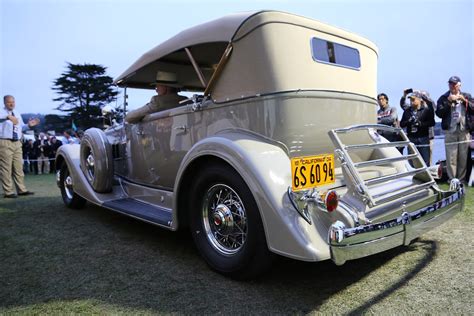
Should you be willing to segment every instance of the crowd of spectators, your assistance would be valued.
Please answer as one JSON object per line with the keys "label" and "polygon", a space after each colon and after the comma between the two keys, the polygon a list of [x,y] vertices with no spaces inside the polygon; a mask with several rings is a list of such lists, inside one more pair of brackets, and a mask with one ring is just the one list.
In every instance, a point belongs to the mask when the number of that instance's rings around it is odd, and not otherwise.
{"label": "crowd of spectators", "polygon": [[54,173],[55,169],[55,157],[59,147],[64,144],[79,144],[83,133],[81,130],[74,132],[71,130],[65,130],[62,135],[53,135],[49,133],[41,132],[39,134],[29,135],[24,135],[22,140],[23,158],[23,169],[24,173],[39,175],[43,174]]}
{"label": "crowd of spectators", "polygon": [[[400,106],[404,112],[400,121],[398,118],[397,111],[394,107],[389,106],[388,97],[385,93],[379,93],[378,98],[379,109],[377,115],[379,124],[404,128],[409,139],[415,146],[428,167],[432,162],[432,156],[435,120],[435,115],[441,119],[441,126],[445,136],[446,169],[448,180],[455,178],[464,183],[468,183],[469,168],[471,161],[471,132],[474,132],[474,101],[471,94],[461,91],[461,79],[457,76],[451,76],[448,80],[448,91],[441,96],[435,104],[428,92],[420,90],[405,89],[400,100]],[[397,133],[380,133],[388,140],[392,142],[401,140]],[[403,153],[403,147],[398,149]],[[405,102],[408,97],[410,103]]]}

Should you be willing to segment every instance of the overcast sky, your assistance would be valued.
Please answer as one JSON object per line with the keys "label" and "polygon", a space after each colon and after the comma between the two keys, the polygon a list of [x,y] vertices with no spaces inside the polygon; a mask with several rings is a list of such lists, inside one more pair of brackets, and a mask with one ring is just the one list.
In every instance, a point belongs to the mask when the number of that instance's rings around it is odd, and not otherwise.
{"label": "overcast sky", "polygon": [[[404,88],[426,89],[436,99],[447,90],[447,80],[453,74],[461,77],[464,91],[473,93],[473,61],[474,9],[472,0],[381,1],[349,0],[330,1],[266,0],[212,1],[208,0],[192,1],[178,0],[168,1],[134,0],[0,0],[0,38],[1,42],[0,61],[0,91],[1,95],[10,94],[16,96],[17,108],[23,113],[59,113],[53,109],[59,105],[51,100],[56,96],[51,89],[53,80],[65,70],[66,62],[100,64],[108,68],[108,75],[115,78],[146,51],[186,28],[235,12],[266,9],[284,11],[308,17],[345,29],[363,36],[374,42],[379,47],[378,82],[378,91],[387,93],[393,106],[398,106],[398,101]],[[153,90],[129,99],[132,108],[142,105],[153,95]]]}

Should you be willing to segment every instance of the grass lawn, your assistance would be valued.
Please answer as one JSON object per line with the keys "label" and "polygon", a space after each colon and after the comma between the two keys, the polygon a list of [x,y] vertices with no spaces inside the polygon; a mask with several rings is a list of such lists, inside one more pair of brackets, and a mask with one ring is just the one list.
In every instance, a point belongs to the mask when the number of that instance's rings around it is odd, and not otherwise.
{"label": "grass lawn", "polygon": [[311,313],[360,314],[474,314],[474,267],[473,263],[474,189],[468,188],[465,210],[443,225],[428,233],[408,247],[402,247],[366,258],[348,262],[339,268],[331,262],[307,263],[281,258],[270,272],[258,280],[250,282],[235,282],[211,271],[198,254],[189,235],[170,232],[89,204],[82,210],[65,209],[53,175],[26,176],[27,187],[37,194],[16,199],[0,199],[0,314],[201,314],[301,314]]}

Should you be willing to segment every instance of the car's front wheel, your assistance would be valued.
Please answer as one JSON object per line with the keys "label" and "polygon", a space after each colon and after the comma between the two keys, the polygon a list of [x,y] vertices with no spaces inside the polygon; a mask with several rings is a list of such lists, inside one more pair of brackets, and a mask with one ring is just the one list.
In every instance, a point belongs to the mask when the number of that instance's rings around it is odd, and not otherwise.
{"label": "car's front wheel", "polygon": [[60,182],[59,184],[62,197],[64,204],[68,207],[74,209],[78,209],[82,208],[85,204],[86,200],[74,192],[73,181],[72,177],[68,168],[67,163],[64,163],[60,170],[59,178]]}
{"label": "car's front wheel", "polygon": [[209,266],[220,273],[238,279],[249,279],[261,274],[269,265],[273,256],[268,249],[259,210],[251,192],[239,174],[227,166],[217,165],[201,171],[197,177],[191,190],[192,194],[190,209],[191,213],[190,224],[195,244]]}

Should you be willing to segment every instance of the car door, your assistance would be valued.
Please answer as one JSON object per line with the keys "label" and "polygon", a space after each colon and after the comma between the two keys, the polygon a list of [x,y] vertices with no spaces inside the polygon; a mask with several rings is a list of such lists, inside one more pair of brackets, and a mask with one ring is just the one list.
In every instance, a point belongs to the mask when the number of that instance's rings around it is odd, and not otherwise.
{"label": "car door", "polygon": [[129,124],[127,131],[129,142],[128,146],[130,155],[128,171],[129,173],[128,178],[134,182],[159,188],[169,189],[173,188],[178,168],[185,154],[191,147],[193,143],[193,138],[190,132],[190,118],[197,114],[192,112],[189,106],[183,106],[181,107],[152,114],[146,117],[143,122],[136,124]]}

